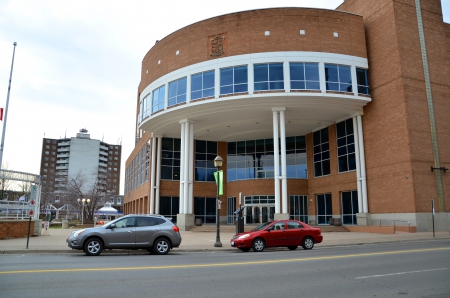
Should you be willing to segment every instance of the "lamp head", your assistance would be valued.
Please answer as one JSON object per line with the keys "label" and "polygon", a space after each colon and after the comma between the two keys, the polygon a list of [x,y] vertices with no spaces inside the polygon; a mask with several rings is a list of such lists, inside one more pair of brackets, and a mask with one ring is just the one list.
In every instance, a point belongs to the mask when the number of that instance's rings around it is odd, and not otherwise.
{"label": "lamp head", "polygon": [[91,202],[90,201],[90,199],[87,199],[87,203]]}
{"label": "lamp head", "polygon": [[82,200],[79,198],[78,197],[77,202],[80,202]]}
{"label": "lamp head", "polygon": [[223,158],[222,157],[218,155],[214,160],[214,165],[217,169],[218,168],[222,167],[223,162]]}
{"label": "lamp head", "polygon": [[83,204],[86,200],[84,197],[82,200]]}

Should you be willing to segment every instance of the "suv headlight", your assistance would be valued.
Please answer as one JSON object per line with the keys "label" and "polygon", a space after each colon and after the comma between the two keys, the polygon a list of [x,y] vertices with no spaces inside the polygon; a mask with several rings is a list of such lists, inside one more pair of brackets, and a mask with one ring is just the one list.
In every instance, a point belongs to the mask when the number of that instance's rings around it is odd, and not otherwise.
{"label": "suv headlight", "polygon": [[80,236],[85,230],[86,229],[82,229],[82,230],[75,231],[73,232],[73,236],[76,237]]}

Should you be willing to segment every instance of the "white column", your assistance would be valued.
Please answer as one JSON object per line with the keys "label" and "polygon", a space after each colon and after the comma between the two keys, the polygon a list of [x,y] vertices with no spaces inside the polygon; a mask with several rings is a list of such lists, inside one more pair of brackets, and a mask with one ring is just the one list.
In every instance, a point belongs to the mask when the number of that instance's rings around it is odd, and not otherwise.
{"label": "white column", "polygon": [[273,115],[273,132],[274,154],[274,180],[275,186],[274,190],[275,194],[275,213],[278,214],[280,213],[280,191],[279,170],[279,158],[278,137],[278,111],[274,109],[272,109]]}
{"label": "white column", "polygon": [[189,175],[188,179],[189,183],[189,187],[188,206],[188,214],[193,214],[193,190],[194,170],[194,166],[193,162],[194,158],[194,123],[190,123],[189,146]]}
{"label": "white column", "polygon": [[358,206],[358,213],[362,213],[363,211],[363,205],[362,200],[363,194],[362,196],[361,181],[361,170],[360,165],[359,144],[358,130],[357,123],[357,118],[356,116],[352,118],[353,124],[354,138],[355,150],[356,170],[357,186]]}
{"label": "white column", "polygon": [[162,142],[162,137],[158,137],[157,140],[157,156],[156,175],[156,187],[155,202],[156,200],[155,209],[155,213],[158,214],[160,213],[159,202],[160,204],[160,190],[161,170],[161,162]]}
{"label": "white column", "polygon": [[190,154],[189,149],[189,143],[190,135],[189,137],[190,128],[189,130],[190,123],[187,121],[184,126],[185,133],[184,142],[182,145],[184,148],[183,156],[181,161],[183,165],[183,172],[184,170],[183,179],[183,192],[184,190],[183,199],[183,214],[188,214],[189,187],[188,181],[189,175],[189,158]]}
{"label": "white column", "polygon": [[280,114],[280,128],[281,150],[281,164],[282,178],[281,176],[282,182],[282,212],[283,214],[287,214],[287,180],[286,159],[286,144],[285,123],[285,111],[281,109]]}
{"label": "white column", "polygon": [[365,164],[364,143],[363,137],[362,120],[361,115],[358,115],[357,118],[358,129],[359,149],[360,160],[361,174],[361,185],[362,191],[363,211],[364,213],[368,213],[368,205],[367,194],[366,175]]}
{"label": "white column", "polygon": [[284,88],[285,92],[289,92],[291,91],[290,84],[290,65],[289,61],[285,61],[283,64],[283,68],[284,82]]}
{"label": "white column", "polygon": [[254,92],[254,67],[251,63],[247,68],[248,74],[248,92],[249,94],[253,94]]}
{"label": "white column", "polygon": [[156,155],[156,138],[152,135],[151,142],[151,157],[150,184],[150,209],[149,213],[151,214],[155,214],[154,205],[155,185],[155,177],[156,159],[155,161]]}
{"label": "white column", "polygon": [[352,89],[354,96],[358,96],[358,88],[357,79],[356,66],[352,65],[354,66],[351,66],[351,71],[352,85]]}
{"label": "white column", "polygon": [[185,137],[186,139],[185,132],[185,127],[186,123],[181,121],[180,120],[181,128],[181,134],[180,163],[180,180],[179,201],[179,214],[183,214],[184,208],[183,209],[184,203],[184,164],[185,160],[184,156],[184,152],[186,149],[184,145]]}
{"label": "white column", "polygon": [[320,85],[320,89],[322,93],[326,93],[326,82],[325,67],[325,63],[321,62],[319,64],[319,73]]}

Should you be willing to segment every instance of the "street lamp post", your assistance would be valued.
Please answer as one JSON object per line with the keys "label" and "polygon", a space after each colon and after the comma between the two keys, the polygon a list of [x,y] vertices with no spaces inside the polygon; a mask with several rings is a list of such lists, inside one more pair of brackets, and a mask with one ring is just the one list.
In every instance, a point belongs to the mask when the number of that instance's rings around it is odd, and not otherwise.
{"label": "street lamp post", "polygon": [[[87,199],[87,201],[84,197],[83,199],[78,198],[77,200],[78,204],[82,207],[82,225],[84,225],[84,209],[85,205],[89,204],[90,200],[91,199]],[[80,203],[81,201],[81,205]]]}
{"label": "street lamp post", "polygon": [[217,185],[216,206],[216,242],[214,243],[214,247],[222,247],[222,244],[220,240],[220,231],[219,202],[219,195],[220,179],[219,170],[221,166],[222,168],[223,161],[222,157],[218,155],[214,160],[214,165],[217,169]]}

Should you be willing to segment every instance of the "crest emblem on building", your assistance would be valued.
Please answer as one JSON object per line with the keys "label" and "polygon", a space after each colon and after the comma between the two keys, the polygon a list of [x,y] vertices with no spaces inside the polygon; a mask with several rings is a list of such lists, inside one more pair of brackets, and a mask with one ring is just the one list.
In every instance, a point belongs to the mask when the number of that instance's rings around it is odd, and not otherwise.
{"label": "crest emblem on building", "polygon": [[209,36],[210,50],[210,57],[212,57],[212,58],[221,56],[225,54],[225,41],[226,35],[223,33],[212,36],[210,38]]}

